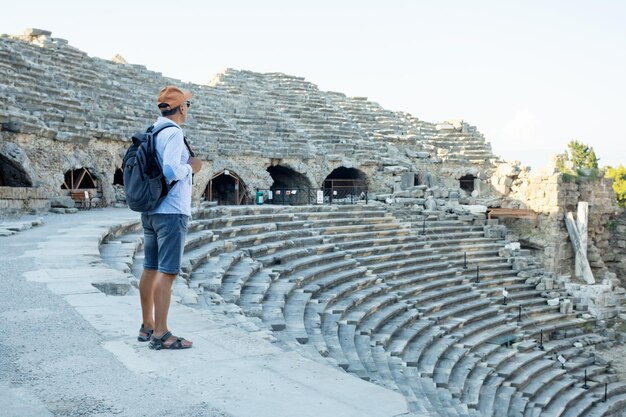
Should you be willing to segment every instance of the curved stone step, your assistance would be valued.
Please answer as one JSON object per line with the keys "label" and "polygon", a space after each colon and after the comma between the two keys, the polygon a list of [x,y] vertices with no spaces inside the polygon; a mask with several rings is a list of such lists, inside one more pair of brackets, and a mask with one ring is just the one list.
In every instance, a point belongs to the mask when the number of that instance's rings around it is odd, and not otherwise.
{"label": "curved stone step", "polygon": [[282,244],[272,252],[258,256],[250,256],[269,267],[289,262],[295,259],[299,259],[306,256],[310,256],[335,251],[336,247],[332,244],[325,243],[325,238],[318,236],[310,236],[310,237],[291,239]]}
{"label": "curved stone step", "polygon": [[241,292],[241,296],[239,301],[239,305],[247,316],[262,318],[262,303],[265,298],[265,295],[271,284],[272,279],[276,277],[269,269],[262,269],[251,276],[249,280],[243,285]]}
{"label": "curved stone step", "polygon": [[470,385],[469,391],[465,391],[462,397],[462,401],[470,406],[470,407],[477,408],[484,417],[493,416],[495,412],[495,404],[498,387],[502,384],[503,379],[492,373],[493,371],[488,368],[477,367],[476,369],[481,371],[481,374],[487,373],[487,375],[484,379],[484,383],[474,388]]}
{"label": "curved stone step", "polygon": [[220,293],[223,282],[224,276],[231,267],[238,262],[243,257],[243,253],[239,251],[222,253],[215,251],[212,256],[208,257],[207,261],[196,267],[190,275],[189,284],[189,288],[202,288],[206,291]]}
{"label": "curved stone step", "polygon": [[306,254],[310,256],[301,256],[295,259],[285,262],[280,262],[279,264],[272,266],[272,270],[282,275],[290,275],[316,265],[321,265],[347,259],[347,254],[343,252],[335,252],[331,251],[323,253],[313,253],[309,250]]}
{"label": "curved stone step", "polygon": [[238,304],[241,297],[241,290],[250,277],[262,269],[262,265],[248,257],[242,257],[237,263],[230,266],[226,271],[223,277],[221,285],[218,292],[226,302]]}
{"label": "curved stone step", "polygon": [[368,231],[348,231],[340,233],[337,231],[334,233],[327,236],[330,242],[334,243],[342,249],[346,249],[354,247],[358,247],[365,244],[362,242],[369,240],[376,240],[384,238],[399,240],[405,239],[413,241],[419,239],[418,237],[414,236],[412,231],[407,228],[396,228],[394,229]]}

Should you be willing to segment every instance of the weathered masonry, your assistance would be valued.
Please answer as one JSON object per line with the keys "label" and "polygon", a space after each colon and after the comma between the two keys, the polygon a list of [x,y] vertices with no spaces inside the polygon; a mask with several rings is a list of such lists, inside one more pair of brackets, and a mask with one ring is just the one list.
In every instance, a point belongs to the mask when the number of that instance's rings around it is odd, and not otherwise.
{"label": "weathered masonry", "polygon": [[[195,199],[208,198],[233,204],[253,202],[256,189],[291,188],[325,189],[329,187],[327,180],[358,179],[372,192],[398,192],[416,184],[413,178],[425,178],[442,186],[458,188],[461,175],[486,179],[495,159],[489,145],[475,128],[461,122],[438,125],[422,121],[406,113],[391,112],[363,98],[351,98],[339,93],[322,91],[302,78],[277,73],[263,74],[228,69],[214,78],[210,85],[182,85],[194,92],[193,112],[185,128],[192,145],[207,163],[195,181]],[[87,170],[97,193],[108,205],[118,200],[115,173],[121,167],[122,154],[132,133],[147,127],[157,115],[154,103],[156,94],[163,85],[180,82],[139,66],[92,58],[45,31],[30,30],[20,37],[3,36],[0,43],[1,112],[2,142],[10,143],[11,149],[0,149],[2,186],[38,187],[51,196],[65,194],[66,173]],[[358,171],[358,178],[337,178],[342,170],[348,174]]]}

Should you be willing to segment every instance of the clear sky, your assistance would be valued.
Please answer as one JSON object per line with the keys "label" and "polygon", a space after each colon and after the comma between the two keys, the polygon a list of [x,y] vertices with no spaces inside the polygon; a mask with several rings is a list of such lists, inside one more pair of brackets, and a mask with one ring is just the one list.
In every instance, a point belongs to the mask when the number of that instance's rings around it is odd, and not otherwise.
{"label": "clear sky", "polygon": [[614,0],[579,1],[493,0],[454,1],[418,0],[301,1],[185,0],[154,1],[110,0],[102,2],[59,0],[5,1],[0,10],[0,33],[18,34],[28,27],[46,29],[92,56],[109,59],[119,53],[130,63],[142,64],[165,75],[202,85],[225,67],[263,72],[280,72],[304,77],[324,90],[339,91],[351,96],[365,96],[391,110],[406,111],[421,119],[432,122],[462,118],[483,132],[497,154],[537,169],[547,164],[552,154],[564,151],[572,138],[594,147],[601,166],[626,164],[626,82],[626,1]]}

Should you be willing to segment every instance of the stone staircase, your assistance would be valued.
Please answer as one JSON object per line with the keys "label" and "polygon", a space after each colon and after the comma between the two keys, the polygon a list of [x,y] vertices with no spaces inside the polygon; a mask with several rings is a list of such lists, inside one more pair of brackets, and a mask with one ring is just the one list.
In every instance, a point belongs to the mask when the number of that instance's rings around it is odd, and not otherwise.
{"label": "stone staircase", "polygon": [[[314,206],[286,207],[258,206],[218,207],[204,206],[195,212],[186,243],[183,270],[173,292],[180,302],[200,308],[219,308],[233,314],[245,314],[252,327],[271,330],[280,346],[403,394],[415,415],[466,416],[610,416],[626,406],[626,385],[616,380],[610,369],[597,363],[589,347],[609,343],[604,337],[582,331],[595,321],[559,312],[559,306],[548,306],[544,297],[499,253],[505,243],[501,238],[485,237],[484,225],[471,217],[441,212],[420,214],[415,217],[397,215],[382,206]],[[141,272],[141,238],[137,224],[120,227],[100,249],[108,263]],[[529,261],[527,270],[537,273],[538,267]],[[509,292],[505,301],[502,295],[504,287]],[[588,387],[583,387],[586,370]]]}

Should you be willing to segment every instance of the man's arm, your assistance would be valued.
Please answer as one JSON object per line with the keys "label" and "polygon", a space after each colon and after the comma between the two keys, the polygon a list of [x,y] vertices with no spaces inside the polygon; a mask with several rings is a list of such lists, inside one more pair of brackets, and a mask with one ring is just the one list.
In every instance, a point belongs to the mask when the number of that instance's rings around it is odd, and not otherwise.
{"label": "man's arm", "polygon": [[168,182],[179,181],[191,176],[193,172],[193,167],[188,163],[181,163],[182,156],[184,148],[183,136],[181,131],[178,128],[176,133],[168,137],[165,143],[163,154],[163,173],[168,181]]}
{"label": "man's arm", "polygon": [[199,159],[195,157],[190,157],[188,161],[187,162],[191,167],[194,174],[198,172],[201,169],[202,165],[202,161]]}

